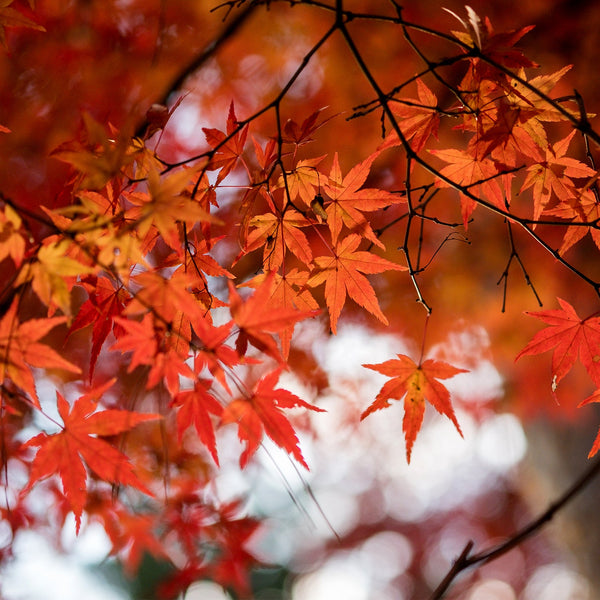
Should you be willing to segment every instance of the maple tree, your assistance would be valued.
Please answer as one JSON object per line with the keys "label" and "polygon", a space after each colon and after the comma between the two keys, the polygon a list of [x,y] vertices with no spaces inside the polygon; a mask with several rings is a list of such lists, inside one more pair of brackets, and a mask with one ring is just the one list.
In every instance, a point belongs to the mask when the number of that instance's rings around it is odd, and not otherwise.
{"label": "maple tree", "polygon": [[[449,335],[462,322],[482,323],[489,331],[499,368],[519,397],[537,389],[534,408],[569,417],[600,400],[599,274],[593,269],[600,242],[598,169],[595,160],[600,139],[582,94],[571,89],[569,65],[544,71],[520,46],[534,30],[526,24],[504,33],[472,8],[441,11],[429,26],[396,3],[255,1],[151,6],[149,2],[114,3],[115,15],[99,2],[68,8],[56,0],[6,0],[0,4],[2,65],[15,81],[4,89],[6,116],[0,117],[0,146],[7,159],[0,166],[0,446],[4,495],[0,511],[11,532],[0,557],[7,560],[21,531],[46,528],[55,536],[71,517],[78,533],[99,522],[128,575],[133,578],[146,554],[168,563],[171,571],[156,588],[164,598],[176,597],[197,580],[211,579],[242,597],[252,596],[251,573],[260,561],[247,547],[261,522],[245,513],[240,500],[220,502],[214,491],[229,431],[238,436],[237,460],[243,470],[271,443],[307,472],[312,467],[301,443],[329,408],[319,395],[330,386],[315,348],[349,323],[364,322],[374,336],[389,331],[422,349],[363,364],[357,382],[375,372],[388,378],[358,407],[349,398],[345,416],[359,430],[384,414],[404,432],[406,462],[425,441],[420,437],[428,403],[465,437],[458,409],[469,410],[454,377],[469,378],[476,365],[450,348]],[[474,555],[469,543],[431,598],[442,597],[460,570],[497,558],[530,536],[599,471],[596,465],[550,511],[502,545]],[[281,34],[272,23],[288,22],[304,34],[301,53],[238,43],[239,31],[253,18],[268,47]],[[36,492],[54,498],[50,515],[35,512]],[[380,38],[389,41],[385,56],[403,56],[403,65],[382,61]],[[524,280],[507,292],[512,265],[519,265]],[[587,445],[590,459],[600,450],[600,433]],[[310,349],[301,338],[318,329],[318,343]],[[501,293],[485,283],[500,270]],[[554,298],[559,309],[529,310]],[[62,72],[70,73],[64,93],[59,89]],[[579,360],[589,379],[574,375]],[[93,81],[79,76],[87,69],[97,74]],[[117,70],[119,51],[130,57]],[[54,52],[64,62],[45,63]],[[508,256],[503,272],[497,256]],[[535,332],[535,318],[547,326]]]}

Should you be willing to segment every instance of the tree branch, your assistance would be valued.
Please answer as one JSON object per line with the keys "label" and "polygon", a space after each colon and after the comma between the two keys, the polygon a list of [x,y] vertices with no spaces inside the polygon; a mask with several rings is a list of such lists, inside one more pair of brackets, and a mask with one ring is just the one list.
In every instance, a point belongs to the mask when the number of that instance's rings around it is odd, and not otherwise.
{"label": "tree branch", "polygon": [[[156,103],[166,105],[171,94],[182,88],[186,80],[206,63],[206,61],[212,57],[226,41],[232,37],[246,22],[250,18],[258,4],[250,3],[239,12],[234,18],[229,21],[221,33],[214,39],[180,71],[166,88],[160,97],[156,99]],[[135,137],[142,137],[145,131],[147,125],[144,121],[137,129],[135,133]]]}
{"label": "tree branch", "polygon": [[588,468],[558,499],[550,504],[546,511],[523,528],[512,535],[508,540],[489,549],[472,555],[470,553],[474,542],[469,541],[446,575],[428,600],[440,600],[443,596],[459,573],[476,565],[483,565],[496,559],[518,546],[531,536],[540,531],[543,526],[547,523],[571,500],[591,482],[600,472],[600,459],[596,459]]}

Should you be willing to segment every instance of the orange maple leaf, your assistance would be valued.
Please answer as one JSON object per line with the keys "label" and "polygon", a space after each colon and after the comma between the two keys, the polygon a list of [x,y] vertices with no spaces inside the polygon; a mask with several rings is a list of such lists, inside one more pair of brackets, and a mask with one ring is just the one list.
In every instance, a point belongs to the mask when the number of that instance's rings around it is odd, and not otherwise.
{"label": "orange maple leaf", "polygon": [[31,464],[30,479],[24,491],[31,489],[36,482],[56,474],[60,476],[65,496],[68,501],[75,516],[77,532],[81,523],[81,517],[86,500],[86,482],[87,474],[84,462],[101,479],[114,484],[118,483],[130,485],[148,494],[152,495],[136,476],[127,457],[108,442],[93,436],[113,436],[129,430],[140,423],[161,418],[161,415],[137,413],[123,410],[105,410],[96,413],[97,403],[92,399],[93,391],[80,397],[71,407],[62,395],[57,392],[58,411],[64,423],[61,432],[54,434],[40,433],[26,442],[25,447],[35,446],[39,448]]}
{"label": "orange maple leaf", "polygon": [[14,209],[10,205],[6,204],[2,211],[0,211],[0,263],[7,257],[10,257],[16,266],[19,267],[25,254],[26,243],[25,238],[19,231],[23,222],[20,217]]}
{"label": "orange maple leaf", "polygon": [[239,335],[236,341],[236,349],[240,357],[245,355],[248,343],[280,362],[284,362],[274,339],[270,334],[283,332],[296,322],[318,314],[317,310],[300,311],[292,307],[285,307],[275,304],[273,300],[273,293],[275,281],[275,274],[271,272],[256,290],[253,295],[244,302],[230,282],[230,308],[231,314],[239,329]]}
{"label": "orange maple leaf", "polygon": [[51,155],[70,164],[80,173],[77,189],[98,190],[105,187],[109,180],[118,175],[127,166],[134,162],[140,149],[124,131],[119,136],[114,136],[113,132],[110,133],[88,113],[83,113],[83,121],[86,131],[86,141],[82,143],[78,142],[68,142],[53,150]]}
{"label": "orange maple leaf", "polygon": [[238,426],[238,436],[240,440],[246,443],[246,447],[240,457],[240,464],[242,468],[246,466],[250,457],[256,452],[261,442],[264,432],[280,447],[285,450],[304,466],[309,468],[300,450],[298,439],[292,426],[281,409],[285,408],[302,407],[319,412],[325,411],[304,401],[294,394],[282,388],[274,388],[282,369],[278,369],[262,377],[257,383],[251,395],[235,399],[224,409],[222,420],[224,424],[236,422]]}
{"label": "orange maple leaf", "polygon": [[[312,260],[312,254],[309,242],[301,228],[310,225],[310,221],[297,211],[289,208],[279,214],[269,213],[255,216],[249,221],[249,226],[254,228],[247,236],[242,253],[249,253],[263,246],[263,266],[265,270],[277,270],[283,263],[287,248],[304,264],[310,264]],[[241,254],[236,257],[236,261],[240,258]]]}
{"label": "orange maple leaf", "polygon": [[284,126],[282,140],[285,143],[290,143],[299,146],[303,145],[312,141],[311,135],[321,127],[337,115],[331,116],[319,123],[317,122],[321,112],[328,107],[322,107],[313,113],[303,121],[301,127],[297,122],[292,119],[288,119]]}
{"label": "orange maple leaf", "polygon": [[596,245],[600,250],[600,230],[595,226],[600,218],[600,204],[597,203],[594,193],[589,189],[585,189],[583,192],[574,194],[570,199],[565,202],[560,202],[557,206],[552,209],[546,210],[545,214],[549,216],[556,216],[570,221],[573,223],[591,223],[590,227],[579,225],[572,225],[568,227],[563,237],[559,253],[563,254],[586,236],[588,232]]}
{"label": "orange maple leaf", "polygon": [[78,374],[82,371],[79,368],[62,357],[51,347],[38,341],[59,324],[65,323],[67,317],[56,317],[40,319],[33,319],[20,323],[17,318],[18,300],[16,298],[0,322],[0,384],[7,378],[11,380],[19,387],[29,394],[36,406],[40,407],[36,392],[34,378],[30,367],[36,367],[50,369],[61,369]]}
{"label": "orange maple leaf", "polygon": [[389,399],[400,400],[404,397],[404,408],[403,429],[406,441],[407,462],[410,462],[411,453],[414,442],[422,424],[426,400],[440,413],[446,416],[452,421],[462,438],[462,433],[450,401],[450,392],[436,379],[446,379],[467,371],[450,365],[444,362],[429,359],[418,365],[407,356],[399,354],[397,359],[392,359],[379,364],[364,364],[363,366],[392,378],[383,385],[375,400],[361,415],[361,420],[373,412],[390,406]]}
{"label": "orange maple leaf", "polygon": [[[402,99],[399,103],[395,102],[390,104],[392,112],[398,120],[398,125],[403,135],[407,141],[412,141],[411,146],[412,151],[416,153],[421,151],[431,136],[437,137],[440,121],[440,115],[438,109],[438,101],[435,95],[421,79],[417,79],[418,99]],[[378,150],[379,151],[402,144],[396,132],[393,131],[388,134]]]}
{"label": "orange maple leaf", "polygon": [[[440,173],[458,185],[469,190],[473,195],[483,197],[499,208],[506,209],[505,197],[497,178],[501,174],[497,163],[489,159],[475,156],[470,153],[457,149],[449,149],[447,150],[428,150],[435,156],[449,164],[441,169]],[[467,227],[469,218],[476,207],[476,201],[460,192],[461,208],[465,229]],[[435,184],[439,187],[449,187],[450,184],[438,179]]]}
{"label": "orange maple leaf", "polygon": [[359,234],[350,234],[338,243],[330,256],[321,256],[314,259],[316,269],[308,280],[306,285],[317,286],[325,282],[325,296],[330,318],[331,330],[335,334],[338,319],[347,295],[386,325],[388,321],[381,311],[375,292],[373,288],[363,273],[369,274],[380,273],[387,270],[406,270],[406,267],[394,263],[366,251],[356,251],[362,240]]}
{"label": "orange maple leaf", "polygon": [[277,189],[287,187],[291,200],[296,202],[299,198],[306,207],[310,207],[317,191],[320,191],[321,181],[325,180],[327,176],[317,169],[317,165],[327,156],[323,155],[315,158],[298,161],[291,171],[286,173],[285,179],[282,174],[277,183]]}
{"label": "orange maple leaf", "polygon": [[126,217],[136,221],[136,232],[141,240],[153,234],[151,227],[155,228],[169,247],[183,255],[180,228],[182,222],[188,223],[191,228],[196,222],[205,223],[221,223],[218,219],[212,216],[197,202],[188,197],[186,191],[199,167],[180,170],[161,178],[157,170],[150,171],[147,177],[149,194],[139,193],[130,193],[127,198],[133,207],[127,211]]}
{"label": "orange maple leaf", "polygon": [[552,386],[553,392],[562,378],[569,372],[578,357],[596,385],[600,387],[600,317],[591,316],[584,319],[580,318],[573,307],[567,302],[558,298],[561,309],[526,313],[542,321],[550,326],[536,333],[532,340],[520,351],[515,360],[525,355],[532,355],[539,354],[554,348],[552,363],[552,369],[553,377]]}
{"label": "orange maple leaf", "polygon": [[529,187],[533,188],[534,211],[533,218],[537,221],[553,195],[560,201],[567,201],[576,194],[572,178],[582,178],[594,176],[596,172],[590,167],[575,159],[565,156],[571,140],[576,132],[574,131],[565,138],[546,150],[546,156],[544,161],[531,165],[527,170],[527,176],[521,188],[520,193]]}
{"label": "orange maple leaf", "polygon": [[[488,56],[498,63],[502,64],[510,68],[523,67],[534,67],[539,66],[523,55],[522,51],[513,46],[535,26],[527,26],[517,30],[499,33],[495,33],[488,16],[482,20],[470,6],[466,6],[467,20],[463,19],[450,9],[443,8],[461,22],[466,31],[452,31],[453,35],[466,45],[478,48],[484,56]],[[488,78],[492,78],[495,73],[494,67],[488,65],[482,60],[475,58],[472,63],[481,69],[483,74],[488,74]]]}
{"label": "orange maple leaf", "polygon": [[[309,273],[295,268],[281,274],[274,274],[274,283],[270,301],[273,309],[298,310],[310,312],[318,310],[318,304],[306,287]],[[292,322],[279,332],[282,346],[282,354],[286,361],[289,354],[290,344],[296,322]],[[262,273],[242,285],[250,287],[258,288],[269,275]]]}
{"label": "orange maple leaf", "polygon": [[52,313],[57,306],[64,314],[71,315],[71,290],[78,277],[94,273],[97,268],[82,263],[68,255],[73,252],[74,247],[71,241],[67,239],[60,239],[52,237],[46,239],[44,244],[38,250],[35,258],[28,267],[21,270],[15,284],[18,285],[31,281],[31,287],[41,301],[49,307]]}
{"label": "orange maple leaf", "polygon": [[330,230],[333,243],[336,244],[343,224],[354,233],[358,233],[379,247],[384,247],[373,231],[363,212],[370,212],[403,201],[400,197],[384,190],[368,188],[360,189],[367,179],[372,164],[380,152],[376,152],[354,167],[342,178],[337,152],[334,156],[332,168],[324,190],[328,197],[325,201],[325,211],[327,215],[327,223]]}

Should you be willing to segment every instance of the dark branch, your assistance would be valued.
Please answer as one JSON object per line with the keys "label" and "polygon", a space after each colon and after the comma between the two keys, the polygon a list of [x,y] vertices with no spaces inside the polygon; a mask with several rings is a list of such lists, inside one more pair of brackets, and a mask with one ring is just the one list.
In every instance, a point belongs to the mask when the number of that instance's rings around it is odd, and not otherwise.
{"label": "dark branch", "polygon": [[429,600],[440,600],[443,596],[459,573],[476,565],[482,565],[498,558],[521,544],[526,540],[540,531],[545,524],[552,520],[555,515],[593,480],[600,472],[600,459],[596,459],[572,485],[537,518],[513,535],[506,541],[487,550],[471,555],[470,554],[474,542],[469,541],[442,581],[431,596]]}

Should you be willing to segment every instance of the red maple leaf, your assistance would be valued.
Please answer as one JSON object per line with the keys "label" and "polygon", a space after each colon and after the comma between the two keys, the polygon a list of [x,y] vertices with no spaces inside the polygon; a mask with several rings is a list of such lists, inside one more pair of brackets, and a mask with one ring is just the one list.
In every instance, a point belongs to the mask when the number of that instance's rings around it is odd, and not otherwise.
{"label": "red maple leaf", "polygon": [[303,121],[301,127],[297,122],[292,119],[288,119],[284,126],[282,140],[285,143],[291,143],[300,146],[313,141],[311,135],[330,120],[336,116],[334,115],[318,123],[317,122],[321,112],[328,107],[322,107],[313,113]]}
{"label": "red maple leaf", "polygon": [[222,418],[223,423],[238,423],[238,438],[246,443],[246,447],[240,457],[240,464],[242,468],[246,466],[251,456],[257,451],[265,432],[277,445],[293,455],[295,459],[308,469],[306,462],[300,450],[297,436],[291,424],[281,409],[285,408],[302,407],[319,412],[325,411],[304,401],[294,394],[282,388],[274,388],[279,378],[281,368],[267,374],[257,382],[252,393],[247,397],[236,398],[225,407]]}
{"label": "red maple leaf", "polygon": [[40,433],[26,442],[24,447],[35,446],[40,448],[32,462],[29,481],[25,489],[26,492],[38,481],[56,474],[60,476],[65,496],[69,502],[75,516],[77,532],[81,523],[81,517],[86,500],[86,464],[96,476],[105,481],[130,485],[148,494],[152,495],[136,476],[128,459],[125,455],[107,442],[95,436],[112,436],[129,430],[140,423],[161,418],[160,415],[138,413],[122,410],[107,410],[96,412],[97,404],[92,398],[93,391],[77,399],[71,407],[62,395],[57,392],[58,411],[63,421],[62,431],[55,434]]}
{"label": "red maple leaf", "polygon": [[404,408],[403,429],[406,441],[407,462],[410,462],[411,453],[414,442],[422,424],[426,400],[440,413],[447,416],[455,426],[462,437],[462,433],[450,401],[450,392],[436,379],[448,379],[457,374],[468,371],[454,367],[444,362],[429,359],[418,365],[407,356],[398,354],[398,359],[392,359],[379,364],[364,364],[363,366],[392,378],[383,385],[375,400],[361,415],[361,420],[373,412],[390,406],[389,399],[400,400],[404,397]]}
{"label": "red maple leaf", "polygon": [[212,381],[201,379],[195,381],[194,389],[180,392],[176,395],[171,403],[171,407],[177,407],[177,435],[180,442],[186,429],[193,425],[196,430],[201,441],[208,449],[216,464],[219,465],[217,453],[214,426],[210,414],[221,416],[223,412],[223,407],[209,391]]}
{"label": "red maple leaf", "polygon": [[[578,408],[582,407],[591,403],[596,403],[600,402],[600,389],[597,389],[592,395],[588,397],[578,404]],[[600,449],[600,429],[588,454],[588,458],[592,458]]]}
{"label": "red maple leaf", "polygon": [[230,369],[235,365],[239,364],[240,358],[235,350],[224,343],[231,337],[232,321],[217,327],[213,326],[209,318],[203,317],[192,322],[193,333],[194,367],[195,374],[199,375],[205,366],[210,372],[228,392],[230,391],[226,378],[226,369]]}
{"label": "red maple leaf", "polygon": [[580,318],[573,307],[567,302],[558,298],[561,309],[526,313],[551,326],[536,333],[532,340],[520,351],[515,360],[525,355],[532,355],[539,354],[554,348],[552,363],[552,369],[553,377],[552,386],[553,392],[562,378],[569,372],[578,357],[596,385],[600,387],[600,317],[591,316],[584,319]]}
{"label": "red maple leaf", "polygon": [[362,240],[361,235],[351,234],[337,243],[331,256],[321,256],[314,259],[317,268],[308,280],[306,285],[317,286],[325,281],[325,298],[329,311],[331,330],[335,334],[338,319],[347,295],[386,325],[388,321],[381,311],[375,292],[371,285],[363,273],[371,274],[378,273],[388,270],[406,270],[406,267],[397,264],[365,251],[356,251]]}
{"label": "red maple leaf", "polygon": [[243,152],[246,141],[248,129],[247,125],[235,133],[239,126],[234,107],[234,103],[231,101],[226,128],[226,133],[214,128],[204,128],[202,129],[210,146],[216,150],[215,154],[210,163],[212,169],[220,169],[215,185],[217,185],[232,171]]}
{"label": "red maple leaf", "polygon": [[172,335],[158,319],[151,313],[146,313],[140,322],[119,317],[115,318],[122,330],[115,344],[111,347],[112,351],[119,350],[123,353],[133,351],[127,371],[132,372],[138,365],[149,365],[149,369],[146,384],[146,389],[151,389],[162,381],[173,395],[179,391],[180,375],[193,379],[195,374],[186,362],[189,355],[189,344],[191,336],[190,323],[181,315],[180,328],[173,328]]}
{"label": "red maple leaf", "polygon": [[89,297],[81,306],[69,329],[69,335],[78,330],[92,324],[92,346],[90,360],[90,371],[89,378],[92,379],[96,363],[101,349],[106,339],[112,330],[118,326],[115,321],[115,317],[120,317],[130,297],[123,287],[115,288],[112,282],[105,277],[88,276],[83,278],[81,285],[88,291]]}

